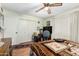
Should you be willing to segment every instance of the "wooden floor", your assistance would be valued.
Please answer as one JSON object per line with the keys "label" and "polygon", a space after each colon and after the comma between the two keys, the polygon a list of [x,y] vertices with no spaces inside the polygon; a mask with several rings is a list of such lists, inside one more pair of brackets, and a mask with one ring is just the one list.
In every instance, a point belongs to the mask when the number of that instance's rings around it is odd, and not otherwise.
{"label": "wooden floor", "polygon": [[11,53],[12,56],[30,56],[31,51],[30,44],[34,43],[32,42],[26,42],[13,46]]}
{"label": "wooden floor", "polygon": [[26,48],[25,48],[13,49],[12,54],[12,56],[29,56],[30,54],[30,48],[28,47]]}

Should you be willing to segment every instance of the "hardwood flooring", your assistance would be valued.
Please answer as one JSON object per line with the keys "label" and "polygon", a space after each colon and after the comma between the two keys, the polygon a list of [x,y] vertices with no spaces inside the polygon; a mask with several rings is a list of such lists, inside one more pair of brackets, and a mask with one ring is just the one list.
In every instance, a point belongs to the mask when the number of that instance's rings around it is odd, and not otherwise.
{"label": "hardwood flooring", "polygon": [[12,48],[11,55],[14,56],[30,56],[31,50],[30,45],[34,42],[26,42],[16,45],[15,44]]}
{"label": "hardwood flooring", "polygon": [[13,49],[12,54],[12,56],[29,56],[30,54],[30,49],[31,51],[30,47],[23,47],[25,48]]}

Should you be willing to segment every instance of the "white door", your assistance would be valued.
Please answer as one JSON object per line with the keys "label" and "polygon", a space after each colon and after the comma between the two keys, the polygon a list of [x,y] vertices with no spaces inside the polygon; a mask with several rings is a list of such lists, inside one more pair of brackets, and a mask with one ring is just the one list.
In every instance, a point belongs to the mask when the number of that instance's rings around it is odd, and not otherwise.
{"label": "white door", "polygon": [[28,21],[29,25],[28,23],[29,28],[28,26],[29,30],[28,31],[28,39],[32,39],[32,36],[33,32],[37,32],[37,26],[36,22],[30,21]]}
{"label": "white door", "polygon": [[17,38],[16,42],[17,44],[29,41],[32,41],[32,36],[33,32],[36,32],[37,30],[37,23],[33,21],[23,20],[19,20],[18,27],[17,26],[17,31],[16,35],[17,33]]}

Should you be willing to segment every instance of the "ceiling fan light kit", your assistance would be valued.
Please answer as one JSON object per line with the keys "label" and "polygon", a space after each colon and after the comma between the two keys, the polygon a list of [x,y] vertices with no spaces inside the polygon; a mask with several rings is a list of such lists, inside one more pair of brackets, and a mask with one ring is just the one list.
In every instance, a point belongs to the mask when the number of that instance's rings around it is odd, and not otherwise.
{"label": "ceiling fan light kit", "polygon": [[50,7],[47,7],[43,8],[47,11],[49,8]]}
{"label": "ceiling fan light kit", "polygon": [[38,12],[44,9],[49,13],[47,14],[51,14],[51,9],[49,8],[54,7],[62,6],[62,3],[43,3],[43,7],[35,11]]}

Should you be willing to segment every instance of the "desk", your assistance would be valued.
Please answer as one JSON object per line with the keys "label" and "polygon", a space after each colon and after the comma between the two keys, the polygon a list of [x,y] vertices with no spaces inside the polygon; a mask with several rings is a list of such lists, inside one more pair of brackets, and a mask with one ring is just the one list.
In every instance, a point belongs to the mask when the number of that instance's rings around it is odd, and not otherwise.
{"label": "desk", "polygon": [[[39,42],[32,44],[31,49],[32,47],[32,51],[33,51],[39,56],[72,56],[72,53],[71,55],[68,49],[67,49],[60,51],[62,52],[56,53],[44,45],[44,43],[54,42],[54,40],[49,40],[45,41]],[[69,43],[72,41],[67,40],[65,41],[68,41]],[[72,42],[73,43],[75,44],[75,42]],[[79,45],[79,44],[78,43],[78,45]]]}
{"label": "desk", "polygon": [[3,56],[10,55],[10,51],[11,43],[11,41],[12,43],[11,38],[2,38],[1,41],[5,43],[4,44],[1,48],[0,46],[0,56]]}

